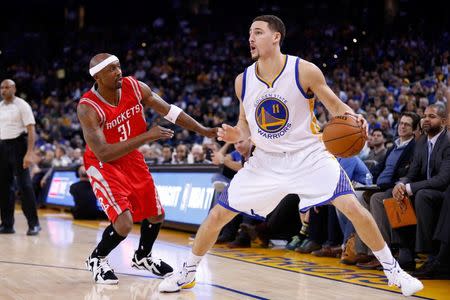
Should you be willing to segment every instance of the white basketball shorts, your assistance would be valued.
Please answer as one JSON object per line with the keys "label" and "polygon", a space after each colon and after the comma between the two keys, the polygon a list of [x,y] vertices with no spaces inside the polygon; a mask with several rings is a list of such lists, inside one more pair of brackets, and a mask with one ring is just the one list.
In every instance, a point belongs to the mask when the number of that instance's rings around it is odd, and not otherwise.
{"label": "white basketball shorts", "polygon": [[256,148],[251,158],[246,162],[244,166],[233,178],[228,189],[219,195],[218,200],[219,204],[233,211],[246,213],[257,218],[265,218],[280,202],[287,194],[298,194],[300,199],[299,209],[306,212],[310,207],[325,204],[333,200],[340,195],[354,193],[351,183],[346,174],[332,155],[324,149],[320,149],[313,152],[299,151],[291,153],[269,153]]}

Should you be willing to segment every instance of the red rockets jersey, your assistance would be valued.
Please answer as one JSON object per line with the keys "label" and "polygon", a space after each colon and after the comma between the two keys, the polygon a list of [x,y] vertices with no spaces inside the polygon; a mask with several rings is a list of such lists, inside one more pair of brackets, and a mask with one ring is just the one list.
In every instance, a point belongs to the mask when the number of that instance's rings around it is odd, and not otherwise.
{"label": "red rockets jersey", "polygon": [[[82,104],[91,106],[96,112],[105,136],[107,143],[111,144],[121,142],[139,135],[145,132],[147,128],[143,107],[141,103],[142,96],[142,92],[137,80],[132,77],[124,77],[122,81],[122,86],[120,95],[120,99],[117,106],[108,103],[97,91],[95,85],[81,97],[78,105]],[[85,155],[94,159],[95,155],[87,145]]]}

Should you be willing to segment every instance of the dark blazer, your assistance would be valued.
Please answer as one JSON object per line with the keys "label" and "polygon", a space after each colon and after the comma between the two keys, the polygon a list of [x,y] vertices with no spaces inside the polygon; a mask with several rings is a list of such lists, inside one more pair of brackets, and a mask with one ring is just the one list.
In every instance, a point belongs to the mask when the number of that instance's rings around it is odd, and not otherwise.
{"label": "dark blazer", "polygon": [[[380,187],[383,191],[394,187],[396,183],[401,179],[399,178],[406,176],[412,161],[415,147],[416,143],[414,139],[410,141],[403,151],[396,163],[394,167],[394,172],[392,178],[391,184],[384,184]],[[395,146],[393,146],[388,149],[384,160],[380,164],[376,165],[372,171],[373,173],[375,183],[379,176],[386,166],[386,161],[388,157],[393,150]]]}
{"label": "dark blazer", "polygon": [[422,189],[432,189],[442,191],[446,190],[450,183],[450,142],[447,133],[446,128],[439,137],[434,145],[430,160],[431,172],[431,178],[427,181],[427,154],[428,156],[427,135],[420,138],[416,145],[414,153],[414,157],[406,177],[402,178],[401,181],[405,183],[410,183],[413,194]]}

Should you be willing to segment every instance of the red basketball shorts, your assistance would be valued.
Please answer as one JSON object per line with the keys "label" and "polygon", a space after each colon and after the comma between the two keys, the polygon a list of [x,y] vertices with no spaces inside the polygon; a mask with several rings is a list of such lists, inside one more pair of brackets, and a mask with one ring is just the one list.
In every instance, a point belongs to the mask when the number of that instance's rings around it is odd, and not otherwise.
{"label": "red basketball shorts", "polygon": [[161,205],[153,179],[143,158],[142,154],[137,151],[134,151],[129,154],[115,161],[108,163],[103,163],[92,157],[94,155],[85,155],[85,165],[90,182],[96,196],[108,217],[113,223],[122,212],[128,210],[132,213],[133,221],[137,222],[149,217],[161,215],[164,211]]}

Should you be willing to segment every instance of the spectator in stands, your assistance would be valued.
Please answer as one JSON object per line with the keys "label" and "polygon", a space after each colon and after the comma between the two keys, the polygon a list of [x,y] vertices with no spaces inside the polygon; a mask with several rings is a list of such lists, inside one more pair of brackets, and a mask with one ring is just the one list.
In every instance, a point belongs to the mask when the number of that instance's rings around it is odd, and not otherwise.
{"label": "spectator in stands", "polygon": [[[444,198],[440,212],[439,218],[433,238],[436,242],[440,243],[439,250],[435,249],[434,253],[428,257],[427,261],[413,274],[422,279],[450,279],[450,187],[448,187],[444,195]],[[448,128],[450,128],[450,106],[446,106],[448,110],[447,119]],[[450,86],[447,91],[447,96],[450,100]],[[447,138],[450,139],[450,134],[447,130]]]}
{"label": "spectator in stands", "polygon": [[71,210],[74,219],[84,219],[89,220],[102,219],[106,219],[104,212],[99,208],[97,204],[98,202],[91,186],[84,166],[82,164],[77,170],[80,181],[73,183],[70,187],[69,192],[73,197],[75,205]]}
{"label": "spectator in stands", "polygon": [[196,164],[211,164],[211,160],[209,160],[205,158],[205,154],[203,148],[203,146],[198,144],[195,144],[192,146],[191,153],[193,157],[193,162]]}
{"label": "spectator in stands", "polygon": [[145,159],[146,163],[153,163],[152,158],[152,150],[150,146],[151,145],[145,144],[138,148],[138,150],[144,157],[144,161]]}
{"label": "spectator in stands", "polygon": [[150,144],[150,151],[151,149],[150,156],[150,163],[153,164],[160,164],[162,160],[162,145],[157,142],[154,142]]}
{"label": "spectator in stands", "polygon": [[417,110],[417,104],[414,96],[412,96],[410,100],[408,101],[410,102],[407,102],[405,111],[410,112],[416,112]]}
{"label": "spectator in stands", "polygon": [[404,94],[401,94],[398,98],[398,102],[397,107],[399,111],[403,111],[406,107],[406,105],[408,101],[408,96]]}
{"label": "spectator in stands", "polygon": [[168,144],[164,144],[162,148],[162,159],[160,163],[163,164],[172,164],[173,159],[173,155],[172,146],[171,146]]}
{"label": "spectator in stands", "polygon": [[189,163],[188,161],[188,157],[189,151],[188,146],[185,144],[179,144],[176,148],[175,154],[174,158],[172,162],[174,164],[185,164]]}
{"label": "spectator in stands", "polygon": [[446,87],[441,87],[439,88],[438,88],[435,94],[434,100],[434,104],[447,105],[448,105],[448,99],[444,96],[445,88]]}
{"label": "spectator in stands", "polygon": [[[378,226],[383,237],[388,245],[391,245],[391,228],[389,223],[387,217],[383,203],[383,200],[391,197],[393,188],[400,178],[406,176],[411,163],[415,147],[414,133],[417,129],[420,119],[416,114],[408,112],[403,113],[398,126],[398,139],[396,139],[393,146],[387,150],[386,158],[373,169],[373,176],[378,188],[377,190],[371,190],[364,192],[362,204],[373,216]],[[368,262],[356,262],[358,267],[365,269],[375,269],[381,267],[377,259],[373,255]],[[355,252],[358,254],[369,254],[368,249],[356,235],[355,246]]]}
{"label": "spectator in stands", "polygon": [[226,166],[233,170],[237,172],[237,171],[241,169],[244,162],[250,158],[252,151],[253,145],[249,137],[248,139],[237,141],[234,145],[235,150],[228,154],[224,154],[224,150],[226,147],[221,148],[221,150],[213,152],[212,157],[212,162],[217,165],[221,165]]}
{"label": "spectator in stands", "polygon": [[417,108],[422,108],[424,110],[429,106],[429,102],[428,98],[424,97],[421,97],[419,100],[419,107]]}
{"label": "spectator in stands", "polygon": [[391,94],[389,94],[386,98],[384,103],[388,109],[389,112],[393,112],[394,111],[395,103],[395,99],[393,95]]}
{"label": "spectator in stands", "polygon": [[389,128],[391,124],[392,126],[393,120],[393,116],[391,112],[386,104],[383,104],[378,111],[378,113],[381,119],[386,120],[389,122]]}
{"label": "spectator in stands", "polygon": [[380,129],[374,129],[371,134],[371,145],[372,147],[366,160],[364,160],[364,161],[369,168],[369,170],[372,170],[373,168],[384,160],[386,154],[385,139],[385,133]]}
{"label": "spectator in stands", "polygon": [[52,167],[66,167],[72,164],[72,160],[66,155],[67,152],[65,147],[62,145],[57,145],[55,151],[55,157],[52,162]]}
{"label": "spectator in stands", "polygon": [[401,199],[406,195],[414,198],[414,202],[417,218],[417,226],[410,226],[393,230],[393,240],[400,243],[399,263],[403,265],[410,265],[413,270],[415,267],[414,256],[414,250],[420,253],[428,253],[433,252],[433,234],[441,205],[444,198],[444,192],[448,187],[450,183],[450,142],[447,137],[446,122],[447,115],[446,108],[440,105],[433,105],[427,107],[425,111],[425,117],[423,120],[423,129],[426,134],[417,142],[413,160],[410,168],[406,177],[402,178],[400,183],[395,186],[392,194],[397,199]]}
{"label": "spectator in stands", "polygon": [[360,101],[358,100],[350,99],[347,104],[353,109],[355,113],[360,114],[366,114],[366,112],[362,109],[360,105]]}
{"label": "spectator in stands", "polygon": [[374,129],[378,129],[381,128],[381,124],[378,121],[378,119],[376,113],[372,112],[373,113],[369,113],[368,116],[367,120],[369,127],[369,132],[371,133]]}
{"label": "spectator in stands", "polygon": [[79,148],[75,148],[73,151],[72,157],[71,160],[72,160],[72,164],[76,165],[80,165],[83,164],[83,151]]}

